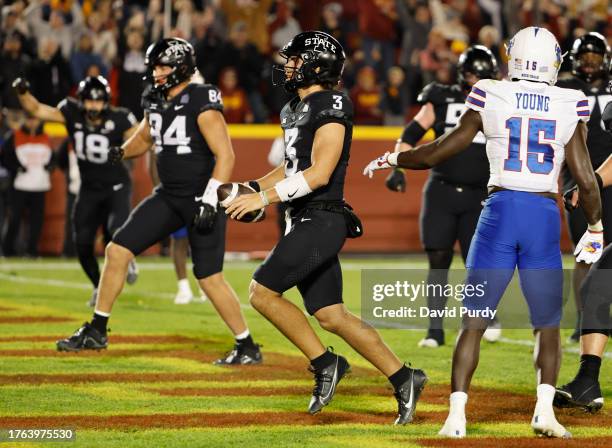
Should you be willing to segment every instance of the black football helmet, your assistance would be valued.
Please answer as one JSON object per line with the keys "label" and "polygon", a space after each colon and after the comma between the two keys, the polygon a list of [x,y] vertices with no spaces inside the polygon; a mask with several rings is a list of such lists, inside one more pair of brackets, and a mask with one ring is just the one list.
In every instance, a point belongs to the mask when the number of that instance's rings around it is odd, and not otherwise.
{"label": "black football helmet", "polygon": [[[195,72],[196,64],[194,47],[184,39],[176,38],[166,38],[158,41],[148,47],[145,57],[145,63],[147,67],[147,73],[144,80],[150,82],[155,88],[164,92],[173,87],[185,81],[190,79]],[[168,66],[174,69],[166,78],[165,82],[160,85],[156,84],[155,79],[153,75],[154,67],[159,65]]]}
{"label": "black football helmet", "polygon": [[[79,83],[76,94],[81,108],[89,120],[97,120],[108,108],[111,97],[111,93],[109,85],[106,79],[101,76],[88,76]],[[102,109],[87,109],[84,104],[85,100],[102,100],[104,104]]]}
{"label": "black football helmet", "polygon": [[302,66],[294,70],[288,79],[283,65],[278,65],[273,68],[273,85],[283,85],[288,92],[293,93],[298,89],[315,84],[329,85],[334,86],[339,82],[342,74],[346,57],[341,44],[333,37],[325,32],[317,31],[308,31],[298,34],[279,51],[280,56],[288,60],[292,57],[300,57],[303,62]]}
{"label": "black football helmet", "polygon": [[465,88],[469,88],[467,81],[468,74],[472,74],[479,79],[493,79],[497,78],[499,70],[497,61],[494,55],[487,47],[480,45],[474,45],[469,47],[460,55],[457,66],[457,79],[460,85]]}
{"label": "black football helmet", "polygon": [[[600,33],[594,32],[590,32],[574,40],[570,55],[570,60],[572,64],[572,74],[580,78],[589,83],[597,79],[606,77],[611,57],[610,55],[611,51],[606,40]],[[581,57],[584,53],[594,53],[602,56],[602,63],[592,72],[585,72],[583,68],[585,64]]]}

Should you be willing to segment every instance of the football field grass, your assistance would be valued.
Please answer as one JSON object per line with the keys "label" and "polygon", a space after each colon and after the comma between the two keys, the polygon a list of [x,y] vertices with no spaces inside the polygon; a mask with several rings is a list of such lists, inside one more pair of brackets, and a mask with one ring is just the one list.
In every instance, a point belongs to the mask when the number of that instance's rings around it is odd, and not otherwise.
{"label": "football field grass", "polygon": [[[573,433],[573,441],[535,439],[529,425],[535,399],[535,379],[532,364],[531,332],[527,330],[505,330],[503,340],[494,344],[484,343],[467,408],[469,437],[459,442],[442,439],[436,435],[446,417],[452,349],[457,332],[447,331],[447,345],[435,350],[416,348],[423,330],[380,330],[383,338],[401,358],[425,370],[430,379],[417,409],[414,423],[401,427],[392,426],[397,405],[387,380],[337,337],[317,329],[325,344],[348,357],[354,371],[340,383],[334,401],[320,414],[312,417],[306,412],[313,381],[303,356],[274,328],[248,305],[247,287],[257,262],[227,262],[224,274],[238,293],[254,339],[263,346],[264,365],[226,368],[213,366],[211,362],[232,347],[232,338],[209,302],[179,306],[172,304],[177,280],[168,259],[145,258],[141,261],[139,282],[124,289],[110,319],[110,347],[103,352],[57,353],[54,340],[69,335],[92,315],[85,304],[92,290],[75,259],[0,260],[0,428],[70,428],[76,431],[75,442],[54,442],[50,446],[147,447],[419,447],[444,446],[479,447],[536,447],[541,446],[612,447],[612,413],[604,408],[597,416],[569,410],[557,411],[558,420]],[[396,260],[344,258],[345,303],[358,315],[360,308],[360,276],[362,267],[425,267],[424,257],[401,258]],[[564,344],[570,330],[563,330],[564,355],[559,382],[565,382],[573,377],[578,365],[577,345]],[[612,400],[612,361],[608,352],[603,364],[601,377],[606,403]],[[0,446],[49,446],[45,443],[0,442]],[[302,306],[294,290],[287,295]]]}

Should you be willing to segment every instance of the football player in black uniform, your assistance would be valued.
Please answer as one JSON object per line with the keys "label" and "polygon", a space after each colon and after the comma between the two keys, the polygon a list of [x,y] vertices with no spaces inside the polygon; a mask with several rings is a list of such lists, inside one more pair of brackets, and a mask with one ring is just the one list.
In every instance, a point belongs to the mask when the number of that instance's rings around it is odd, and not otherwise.
{"label": "football player in black uniform", "polygon": [[[573,380],[557,389],[553,404],[558,407],[578,407],[594,413],[603,407],[604,401],[599,382],[600,369],[605,348],[609,338],[612,334],[612,322],[610,318],[610,309],[612,302],[612,244],[608,243],[599,261],[592,266],[587,275],[581,288],[582,306],[580,334],[580,367]],[[601,191],[612,189],[612,155],[597,169],[595,174]],[[606,130],[612,135],[612,100],[605,107],[602,118]],[[578,203],[578,195],[571,194],[564,197],[564,201],[570,201],[569,208],[575,208]],[[609,84],[609,91],[612,92],[612,80]],[[608,62],[612,74],[612,60]]]}
{"label": "football player in black uniform", "polygon": [[249,183],[258,193],[243,195],[231,202],[226,211],[233,218],[239,218],[247,212],[260,209],[270,203],[282,201],[290,206],[291,225],[261,266],[256,271],[250,286],[250,303],[280,330],[309,359],[315,378],[315,386],[309,406],[310,414],[317,413],[332,400],[338,383],[350,368],[346,359],[326,349],[301,310],[281,295],[296,285],[302,296],[307,312],[318,320],[321,327],[338,335],[387,376],[394,387],[398,405],[396,424],[404,424],[412,420],[418,398],[427,380],[423,371],[406,367],[386,345],[376,331],[347,310],[342,301],[342,274],[338,255],[348,234],[354,236],[362,231],[358,223],[347,226],[347,217],[356,218],[345,205],[343,193],[352,137],[353,106],[347,95],[334,89],[340,80],[345,59],[344,51],[336,39],[324,32],[308,31],[297,35],[278,52],[286,61],[277,84],[282,83],[289,92],[298,94],[281,110],[281,126],[284,132],[286,162],[263,177]]}
{"label": "football player in black uniform", "polygon": [[[29,83],[23,78],[17,78],[13,83],[23,108],[31,115],[45,121],[59,122],[65,124],[73,147],[76,153],[81,180],[81,186],[73,210],[74,241],[81,266],[95,288],[88,305],[94,307],[100,279],[100,272],[94,249],[96,233],[100,226],[104,227],[105,234],[112,235],[125,221],[130,211],[131,189],[131,179],[127,167],[123,164],[113,165],[109,159],[109,148],[120,144],[136,130],[136,117],[126,109],[109,106],[111,93],[107,80],[99,76],[86,78],[79,83],[76,99],[67,97],[54,107],[39,103],[29,91]],[[132,262],[126,278],[130,284],[136,282],[137,272],[136,264]]]}
{"label": "football player in black uniform", "polygon": [[[420,225],[421,241],[427,254],[429,265],[428,284],[447,285],[448,271],[452,262],[455,242],[459,241],[462,257],[465,262],[487,192],[487,185],[489,177],[489,164],[486,152],[484,135],[480,131],[467,150],[432,168],[423,192],[423,205],[420,215]],[[414,118],[405,128],[396,146],[396,151],[406,151],[417,145],[430,127],[434,130],[436,139],[454,127],[465,110],[465,100],[473,84],[482,79],[493,79],[498,77],[498,64],[490,50],[483,46],[477,45],[468,48],[459,58],[457,69],[457,85],[443,85],[435,82],[426,86],[416,100],[423,105]],[[437,347],[445,343],[442,317],[431,317],[426,337],[419,342],[420,347]],[[386,186],[393,191],[405,191],[406,183],[403,169],[395,168],[386,179]],[[491,342],[499,339],[501,332],[499,323],[495,321],[489,327],[482,338]],[[444,310],[447,297],[433,295],[428,297],[429,310]]]}
{"label": "football player in black uniform", "polygon": [[[583,91],[587,97],[591,111],[588,127],[587,145],[594,170],[598,168],[612,152],[612,135],[606,132],[602,118],[602,112],[607,103],[612,100],[612,95],[606,90],[608,82],[608,66],[611,56],[610,50],[605,39],[600,33],[590,32],[575,40],[570,53],[573,78],[566,80],[558,80],[557,85],[564,88],[571,88]],[[568,207],[567,218],[570,236],[574,245],[578,243],[587,226],[583,211],[580,207],[576,208]],[[602,219],[604,227],[604,240],[607,245],[612,241],[612,188],[606,188],[601,191],[602,211]],[[576,263],[573,276],[573,286],[577,309],[581,309],[580,300],[580,289],[590,265],[582,263]],[[573,189],[576,183],[566,166],[563,172],[563,190],[567,192]],[[578,315],[576,329],[569,339],[573,342],[578,342],[580,335],[579,327],[580,315]]]}
{"label": "football player in black uniform", "polygon": [[121,291],[129,261],[149,247],[184,226],[189,226],[188,234],[194,267],[194,276],[236,338],[236,346],[217,364],[257,364],[262,360],[258,345],[253,342],[241,311],[237,296],[222,274],[225,240],[225,215],[217,212],[217,187],[229,179],[234,163],[234,154],[222,111],[222,103],[219,91],[212,85],[191,82],[195,71],[195,55],[192,45],[179,38],[167,38],[152,44],[146,52],[146,62],[151,83],[143,100],[146,113],[137,130],[121,147],[112,147],[109,154],[113,161],[139,156],[154,147],[160,184],[153,193],[134,209],[126,222],[115,234],[107,247],[97,303],[91,323],[86,323],[70,337],[57,342],[57,349],[67,351],[78,351],[82,349],[99,349],[107,347],[107,322],[114,303]]}

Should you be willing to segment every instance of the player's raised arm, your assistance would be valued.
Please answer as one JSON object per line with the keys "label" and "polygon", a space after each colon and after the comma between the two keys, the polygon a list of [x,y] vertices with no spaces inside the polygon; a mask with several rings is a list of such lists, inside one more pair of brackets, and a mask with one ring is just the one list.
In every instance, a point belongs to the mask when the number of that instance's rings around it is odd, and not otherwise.
{"label": "player's raised arm", "polygon": [[30,115],[44,121],[49,121],[54,122],[65,123],[65,119],[60,109],[40,103],[30,92],[30,83],[24,78],[16,78],[13,82],[12,86],[16,90],[17,96],[23,109]]}
{"label": "player's raised arm", "polygon": [[596,171],[596,175],[598,175],[601,180],[600,189],[602,189],[612,185],[612,154],[606,160]]}
{"label": "player's raised arm", "polygon": [[235,161],[235,156],[225,120],[222,112],[216,109],[210,109],[203,112],[199,115],[197,120],[200,131],[204,137],[214,155],[216,160],[215,167],[212,174],[212,179],[215,179],[221,183],[228,182],[232,173]]}
{"label": "player's raised arm", "polygon": [[396,166],[415,170],[428,169],[441,163],[464,150],[470,145],[476,135],[482,128],[482,120],[479,113],[472,110],[467,110],[460,118],[457,126],[432,142],[404,152],[394,153],[387,153],[372,161],[364,170],[363,174],[372,177],[374,171],[388,168]]}

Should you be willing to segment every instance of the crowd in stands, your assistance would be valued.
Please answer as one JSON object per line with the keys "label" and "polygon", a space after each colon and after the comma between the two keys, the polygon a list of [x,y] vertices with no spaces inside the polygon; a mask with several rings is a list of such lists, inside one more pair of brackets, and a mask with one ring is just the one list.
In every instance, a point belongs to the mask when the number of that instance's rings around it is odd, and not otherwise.
{"label": "crowd in stands", "polygon": [[[349,92],[354,102],[356,124],[402,126],[413,111],[418,93],[428,82],[452,83],[455,79],[455,68],[459,55],[471,44],[479,43],[489,48],[497,57],[503,72],[504,44],[508,37],[522,27],[537,24],[547,27],[556,35],[564,51],[569,50],[574,39],[586,31],[598,31],[612,41],[612,18],[609,0],[170,0],[58,0],[0,1],[0,145],[7,130],[20,128],[26,123],[11,84],[20,75],[29,80],[34,95],[43,103],[54,105],[75,91],[78,82],[87,76],[100,74],[108,78],[112,87],[114,104],[129,108],[138,118],[142,117],[140,98],[145,70],[145,53],[148,45],[163,36],[165,30],[192,43],[196,51],[198,69],[207,81],[218,85],[224,97],[226,120],[230,123],[278,123],[278,113],[289,97],[283,90],[271,85],[272,64],[283,63],[277,52],[293,35],[303,30],[319,29],[336,37],[345,48],[347,58],[342,87]],[[0,165],[0,217],[6,194],[9,171]],[[173,7],[170,16],[163,13],[167,2]],[[562,70],[569,71],[567,57]]]}

